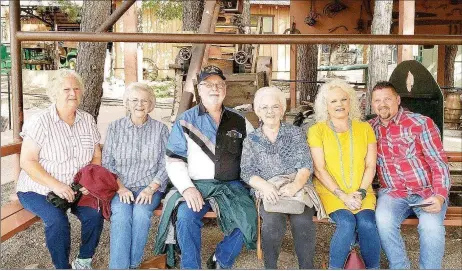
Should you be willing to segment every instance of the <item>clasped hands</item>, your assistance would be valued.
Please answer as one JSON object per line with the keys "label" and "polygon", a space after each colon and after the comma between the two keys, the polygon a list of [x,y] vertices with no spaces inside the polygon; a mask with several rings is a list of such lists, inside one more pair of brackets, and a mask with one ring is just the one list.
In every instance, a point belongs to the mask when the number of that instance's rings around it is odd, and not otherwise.
{"label": "clasped hands", "polygon": [[362,197],[361,192],[357,191],[348,194],[338,189],[336,194],[339,199],[343,201],[346,207],[351,210],[357,210],[361,208],[362,204]]}

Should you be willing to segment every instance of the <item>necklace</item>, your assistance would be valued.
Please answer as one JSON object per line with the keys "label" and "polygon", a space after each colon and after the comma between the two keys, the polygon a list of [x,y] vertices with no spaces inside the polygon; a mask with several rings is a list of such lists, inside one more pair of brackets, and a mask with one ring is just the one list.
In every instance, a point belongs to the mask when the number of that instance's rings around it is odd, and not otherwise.
{"label": "necklace", "polygon": [[343,159],[343,155],[342,148],[339,137],[338,136],[332,121],[330,119],[329,121],[329,125],[330,127],[333,131],[338,145],[340,157],[340,165],[342,177],[342,180],[345,185],[348,189],[351,189],[352,185],[353,177],[353,139],[352,128],[352,124],[351,120],[348,120],[348,124],[350,143],[350,177],[349,184],[346,183],[344,171]]}

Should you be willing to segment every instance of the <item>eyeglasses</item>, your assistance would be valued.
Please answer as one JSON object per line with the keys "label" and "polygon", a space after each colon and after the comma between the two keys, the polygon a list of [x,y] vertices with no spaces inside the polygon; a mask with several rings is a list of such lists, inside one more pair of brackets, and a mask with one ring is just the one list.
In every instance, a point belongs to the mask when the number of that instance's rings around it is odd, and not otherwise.
{"label": "eyeglasses", "polygon": [[264,105],[266,106],[259,107],[261,111],[266,112],[264,113],[269,112],[270,108],[272,112],[277,111],[281,110],[281,106],[279,105],[268,106]]}
{"label": "eyeglasses", "polygon": [[223,90],[225,88],[226,84],[224,82],[216,83],[202,82],[198,85],[201,86],[203,86],[208,88],[213,89],[213,87],[215,87],[219,90]]}
{"label": "eyeglasses", "polygon": [[130,101],[131,103],[136,105],[136,103],[137,105],[140,101],[142,105],[146,105],[149,104],[150,101],[143,99],[140,100],[135,98],[136,99],[129,99],[129,103]]}

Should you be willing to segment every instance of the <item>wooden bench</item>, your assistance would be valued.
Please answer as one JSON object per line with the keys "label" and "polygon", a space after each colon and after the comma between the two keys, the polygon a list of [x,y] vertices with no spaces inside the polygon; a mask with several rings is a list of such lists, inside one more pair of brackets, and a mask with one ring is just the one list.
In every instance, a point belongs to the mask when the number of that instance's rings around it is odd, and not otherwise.
{"label": "wooden bench", "polygon": [[18,200],[16,200],[9,203],[1,208],[1,242],[6,241],[17,233],[26,229],[30,226],[41,219],[35,215],[27,210],[25,210]]}

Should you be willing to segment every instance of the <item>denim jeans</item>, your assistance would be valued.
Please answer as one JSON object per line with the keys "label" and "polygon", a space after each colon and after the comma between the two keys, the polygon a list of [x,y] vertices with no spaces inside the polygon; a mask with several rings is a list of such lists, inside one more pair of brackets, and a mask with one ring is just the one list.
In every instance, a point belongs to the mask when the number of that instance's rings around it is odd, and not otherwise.
{"label": "denim jeans", "polygon": [[[199,212],[195,212],[187,206],[186,202],[181,202],[178,208],[176,226],[178,244],[179,244],[181,251],[181,261],[180,265],[181,269],[201,269],[201,229],[203,226],[202,217],[211,209],[210,202],[206,203]],[[241,251],[244,243],[243,234],[237,227],[217,245],[215,252],[217,262],[223,269],[230,269]]]}
{"label": "denim jeans", "polygon": [[315,250],[316,227],[313,221],[314,209],[307,206],[302,214],[289,214],[282,213],[266,212],[262,204],[260,207],[260,214],[263,220],[262,227],[262,244],[265,269],[277,269],[277,263],[283,238],[287,228],[287,217],[290,220],[292,236],[299,265],[299,269],[314,269],[313,261]]}
{"label": "denim jeans", "polygon": [[425,212],[420,207],[411,208],[407,204],[420,202],[424,199],[415,193],[405,198],[394,198],[385,193],[380,190],[379,194],[376,213],[377,224],[382,245],[389,262],[389,269],[410,269],[410,263],[402,236],[400,235],[401,224],[408,216],[414,212],[419,219],[418,229],[420,245],[420,254],[419,269],[441,269],[442,261],[444,255],[445,245],[445,228],[443,224],[447,208],[447,201],[443,206],[441,212],[434,214]]}
{"label": "denim jeans", "polygon": [[[151,217],[154,211],[160,203],[164,193],[157,191],[152,198],[151,204],[136,204],[132,203],[128,204],[121,202],[117,192],[111,203],[111,214],[110,237],[110,250],[109,269],[122,269],[137,268],[141,263],[151,224]],[[145,187],[132,192],[135,199]]]}
{"label": "denim jeans", "polygon": [[[18,198],[25,209],[30,211],[41,218],[45,225],[45,237],[47,247],[51,255],[52,261],[56,269],[70,269],[69,257],[71,241],[70,234],[70,224],[66,212],[54,206],[46,200],[46,196],[33,192],[17,192]],[[78,217],[81,222],[81,244],[78,258],[84,259],[93,257],[95,250],[98,245],[104,221],[102,214],[93,208],[77,206],[71,209],[71,212]]]}
{"label": "denim jeans", "polygon": [[375,211],[366,209],[354,214],[350,210],[341,209],[329,214],[330,218],[336,223],[336,229],[331,240],[329,266],[330,269],[343,269],[345,262],[350,251],[351,245],[355,243],[356,239],[356,235],[358,237],[361,255],[365,263],[366,269],[379,269],[380,265],[380,242],[375,219]]}

